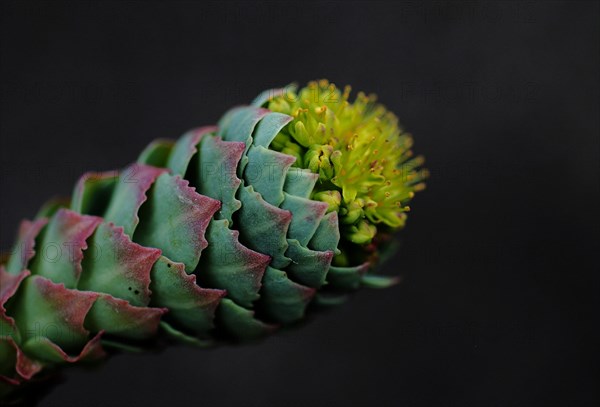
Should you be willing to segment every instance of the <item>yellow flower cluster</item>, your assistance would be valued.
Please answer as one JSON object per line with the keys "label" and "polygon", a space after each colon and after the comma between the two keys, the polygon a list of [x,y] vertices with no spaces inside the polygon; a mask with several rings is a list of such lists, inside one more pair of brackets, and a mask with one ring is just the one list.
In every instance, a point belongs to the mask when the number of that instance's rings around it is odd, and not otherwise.
{"label": "yellow flower cluster", "polygon": [[309,169],[320,176],[311,198],[328,203],[330,211],[337,211],[343,228],[343,235],[352,242],[360,245],[370,243],[377,232],[377,224],[383,224],[393,229],[403,227],[410,208],[407,204],[416,191],[424,189],[423,179],[427,177],[427,171],[418,168],[425,162],[422,156],[414,157],[411,150],[413,142],[412,137],[401,130],[395,115],[376,102],[376,96],[359,93],[353,102],[349,101],[351,87],[347,86],[342,91],[326,80],[316,81],[299,90],[289,89],[269,101],[267,106],[270,110],[290,115],[295,119],[281,131],[272,143],[271,148],[296,157],[296,166]]}

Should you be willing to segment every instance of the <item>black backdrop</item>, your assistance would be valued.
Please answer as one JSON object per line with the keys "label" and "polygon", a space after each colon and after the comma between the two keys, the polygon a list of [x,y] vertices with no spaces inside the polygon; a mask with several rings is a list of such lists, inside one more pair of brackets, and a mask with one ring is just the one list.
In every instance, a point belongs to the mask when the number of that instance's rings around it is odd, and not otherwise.
{"label": "black backdrop", "polygon": [[426,406],[598,406],[598,327],[599,65],[599,4],[595,2],[492,2],[488,3],[350,2],[104,2],[37,3],[3,2],[1,12],[1,248],[10,247],[19,219],[33,215],[41,202],[54,194],[68,194],[78,175],[89,169],[104,170],[125,166],[152,138],[175,137],[193,126],[213,123],[230,106],[250,101],[261,89],[323,77],[377,94],[415,136],[417,152],[425,154],[432,175],[427,190],[415,199],[407,228],[401,233],[402,249],[387,267],[405,278],[402,285],[389,290],[360,292],[347,305],[314,319],[308,326],[244,347],[202,351],[181,347],[156,355],[119,355],[98,371],[70,370],[67,382],[42,401],[41,406]]}

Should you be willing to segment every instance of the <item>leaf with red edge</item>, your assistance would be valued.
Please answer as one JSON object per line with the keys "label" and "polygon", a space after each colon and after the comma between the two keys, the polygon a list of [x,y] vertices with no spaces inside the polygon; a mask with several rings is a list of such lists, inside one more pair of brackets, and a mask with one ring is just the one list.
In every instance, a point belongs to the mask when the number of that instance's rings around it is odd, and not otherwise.
{"label": "leaf with red edge", "polygon": [[259,298],[258,292],[261,286],[261,282],[265,269],[271,260],[269,256],[259,253],[244,246],[238,240],[239,232],[228,228],[228,220],[213,220],[207,229],[207,237],[211,243],[203,253],[197,272],[198,278],[202,285],[227,290],[227,297],[232,299],[242,306],[250,308],[255,300]]}
{"label": "leaf with red edge", "polygon": [[282,268],[288,265],[290,260],[285,254],[288,247],[288,243],[286,237],[292,217],[291,212],[281,209],[270,204],[263,199],[260,194],[256,193],[251,186],[240,188],[238,196],[242,202],[242,208],[238,211],[240,224],[244,226],[239,229],[242,243],[256,251],[271,256],[272,260],[271,266],[278,268]]}
{"label": "leaf with red edge", "polygon": [[[0,354],[3,354],[3,361],[6,355],[9,359],[8,363],[3,362],[2,366],[10,365],[14,365],[14,372],[18,374],[21,379],[29,380],[42,369],[42,364],[27,357],[19,347],[13,338],[5,337],[0,339]],[[6,374],[4,372],[0,372]]]}
{"label": "leaf with red edge", "polygon": [[110,201],[112,194],[117,182],[119,175],[117,171],[111,171],[109,172],[89,172],[80,177],[74,189],[71,204],[71,209],[79,213],[91,215],[102,216],[106,208]]}
{"label": "leaf with red edge", "polygon": [[123,228],[126,235],[132,236],[136,227],[139,223],[138,210],[147,199],[146,194],[159,175],[166,172],[165,169],[134,163],[121,172],[117,183],[111,197],[110,203],[103,217],[106,222],[111,222]]}
{"label": "leaf with red edge", "polygon": [[11,256],[6,266],[6,272],[13,274],[18,273],[27,268],[30,260],[35,256],[35,240],[42,229],[47,223],[49,219],[41,218],[34,221],[25,220],[21,222],[18,235],[17,242],[13,249]]}
{"label": "leaf with red edge", "polygon": [[8,313],[14,317],[24,341],[29,340],[38,340],[45,337],[67,351],[76,349],[84,345],[88,336],[88,332],[83,325],[84,319],[99,295],[97,293],[74,290],[65,288],[63,284],[55,284],[46,278],[38,276],[31,276],[24,281],[14,302],[9,303]]}
{"label": "leaf with red edge", "polygon": [[[42,364],[27,357],[23,351],[19,347],[12,337],[0,337],[0,354],[2,362],[0,364],[0,374],[10,379],[22,379],[29,380],[42,369]],[[15,372],[19,377],[14,377]]]}
{"label": "leaf with red edge", "polygon": [[222,329],[234,338],[238,340],[254,340],[273,332],[278,325],[268,324],[255,318],[255,312],[242,307],[230,299],[224,298],[217,309],[217,322]]}
{"label": "leaf with red edge", "polygon": [[193,188],[188,186],[188,181],[184,180],[179,176],[172,176],[168,174],[162,174],[157,180],[149,193],[150,199],[140,210],[140,223],[133,238],[137,242],[144,246],[160,248],[165,256],[174,261],[184,263],[188,272],[192,272],[197,266],[201,252],[208,244],[204,236],[205,230],[213,215],[220,208],[220,202],[213,199],[199,194]]}
{"label": "leaf with red edge", "polygon": [[8,300],[15,294],[23,280],[30,275],[30,270],[24,270],[17,274],[11,274],[7,272],[3,266],[0,266],[0,336],[10,336],[14,337],[18,340],[20,340],[20,334],[16,328],[14,319],[7,315],[5,305]]}
{"label": "leaf with red edge", "polygon": [[155,334],[162,315],[169,311],[165,308],[160,308],[140,307],[131,305],[128,301],[117,298],[107,294],[101,294],[90,310],[85,321],[85,326],[90,330],[95,332],[104,331],[108,334],[113,334],[121,338],[136,339],[147,339]]}
{"label": "leaf with red edge", "polygon": [[316,290],[291,281],[285,272],[269,267],[267,267],[263,281],[263,288],[261,291],[261,298],[257,306],[258,309],[271,320],[279,323],[288,324],[297,321],[303,317],[307,306],[314,296]]}
{"label": "leaf with red edge", "polygon": [[290,211],[293,215],[287,236],[291,239],[295,239],[299,241],[301,245],[306,246],[315,233],[328,208],[327,203],[318,201],[311,200],[287,194],[280,208]]}
{"label": "leaf with red edge", "polygon": [[[267,109],[248,106],[247,106],[232,109],[225,114],[218,123],[218,134],[224,141],[240,141],[245,143],[247,151],[252,144],[252,135],[256,126],[263,117],[271,112]],[[245,154],[240,161],[238,168],[238,176],[242,174],[248,161],[248,158]]]}
{"label": "leaf with red edge", "polygon": [[174,140],[166,139],[156,139],[147,146],[138,157],[137,162],[141,164],[151,165],[157,167],[165,167],[167,163],[170,154],[175,142]]}
{"label": "leaf with red edge", "polygon": [[185,266],[181,263],[176,263],[162,256],[155,264],[152,270],[152,282],[151,286],[152,294],[151,306],[169,308],[169,313],[165,318],[173,324],[197,335],[204,335],[214,327],[214,318],[215,310],[221,300],[226,294],[225,290],[203,288],[197,285],[195,274],[188,275],[185,271]]}
{"label": "leaf with red edge", "polygon": [[220,137],[205,137],[200,144],[199,158],[195,176],[197,180],[197,189],[198,193],[208,196],[217,200],[221,201],[221,207],[217,214],[219,219],[226,219],[232,226],[232,214],[241,208],[241,203],[236,197],[236,193],[241,183],[237,175],[237,167],[240,160],[245,149],[245,144],[241,142],[234,142],[222,141]]}
{"label": "leaf with red edge", "polygon": [[131,241],[129,237],[124,234],[122,227],[116,227],[111,223],[101,223],[96,230],[90,241],[90,247],[82,263],[83,269],[78,287],[79,289],[104,293],[124,299],[137,306],[146,306],[150,300],[150,272],[153,265],[161,255],[161,251],[157,249],[144,247]]}
{"label": "leaf with red edge", "polygon": [[35,358],[51,363],[76,363],[82,361],[93,361],[105,358],[106,354],[102,347],[100,340],[104,332],[101,331],[88,341],[80,352],[74,356],[69,355],[59,346],[46,337],[38,338],[33,338],[27,341],[22,345],[25,352]]}
{"label": "leaf with red edge", "polygon": [[247,152],[247,156],[249,160],[243,174],[244,179],[246,184],[252,186],[256,192],[260,193],[263,199],[273,205],[278,206],[283,202],[284,198],[283,189],[287,173],[292,164],[296,161],[295,157],[268,149],[262,146],[251,146]]}
{"label": "leaf with red edge", "polygon": [[302,246],[296,239],[288,239],[289,246],[286,255],[293,259],[286,271],[292,280],[309,287],[318,288],[325,283],[326,276],[330,266],[334,254],[333,251],[314,251]]}
{"label": "leaf with red edge", "polygon": [[102,222],[102,218],[86,215],[82,215],[67,209],[59,209],[57,213],[51,218],[41,240],[40,255],[36,256],[31,267],[34,274],[45,277],[56,283],[64,283],[66,288],[76,288],[82,271],[81,263],[83,258],[83,251],[87,249],[87,239],[91,236],[98,225]]}
{"label": "leaf with red edge", "polygon": [[216,126],[207,126],[191,130],[183,135],[176,143],[172,150],[166,166],[171,170],[172,174],[184,177],[189,164],[192,158],[197,151],[197,147],[204,136],[217,130]]}
{"label": "leaf with red edge", "polygon": [[342,253],[338,248],[338,244],[340,239],[339,224],[338,216],[337,212],[331,212],[323,216],[307,247],[313,250],[322,251],[333,251],[336,255]]}
{"label": "leaf with red edge", "polygon": [[287,172],[283,190],[288,194],[308,199],[310,198],[319,177],[319,175],[311,172],[309,169],[303,169],[296,167],[292,167]]}

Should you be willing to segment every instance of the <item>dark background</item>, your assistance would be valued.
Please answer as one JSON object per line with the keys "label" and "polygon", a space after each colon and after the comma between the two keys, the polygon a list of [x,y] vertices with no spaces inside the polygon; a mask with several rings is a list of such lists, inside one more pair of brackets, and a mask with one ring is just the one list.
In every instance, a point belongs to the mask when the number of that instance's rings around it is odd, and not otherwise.
{"label": "dark background", "polygon": [[599,406],[599,194],[599,2],[495,2],[483,3],[355,2],[221,3],[217,2],[104,2],[38,3],[3,2],[1,12],[1,177],[1,248],[10,248],[20,218],[32,216],[46,197],[69,193],[77,177],[86,170],[107,170],[125,166],[154,137],[177,137],[191,127],[213,123],[232,105],[249,102],[261,89],[323,77],[377,94],[416,138],[416,151],[425,155],[432,175],[427,190],[414,200],[408,226],[401,234],[403,248],[386,268],[405,277],[400,287],[381,291],[361,291],[345,306],[320,316],[303,329],[278,335],[259,344],[206,351],[178,347],[157,355],[125,355],[113,359],[98,371],[69,370],[67,382],[42,401],[41,406],[376,406]]}

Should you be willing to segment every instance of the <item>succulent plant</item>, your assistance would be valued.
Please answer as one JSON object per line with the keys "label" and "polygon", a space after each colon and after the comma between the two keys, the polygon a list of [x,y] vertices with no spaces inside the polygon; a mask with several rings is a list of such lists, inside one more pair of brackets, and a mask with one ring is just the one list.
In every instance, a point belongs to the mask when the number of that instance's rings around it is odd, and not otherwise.
{"label": "succulent plant", "polygon": [[408,201],[423,187],[426,171],[418,169],[424,159],[411,156],[412,137],[399,128],[396,117],[376,102],[375,97],[360,93],[352,103],[349,86],[342,91],[323,79],[298,90],[294,86],[262,92],[250,105],[233,108],[222,117],[217,126],[193,129],[176,140],[157,140],[148,145],[136,162],[121,171],[83,174],[68,201],[55,200],[45,204],[34,219],[22,221],[13,252],[0,268],[0,396],[6,399],[18,397],[19,390],[69,364],[99,361],[118,349],[150,349],[175,341],[202,347],[253,340],[304,319],[308,311],[342,303],[349,293],[361,287],[388,287],[397,279],[376,274],[375,268],[394,246],[393,234],[405,224]]}

